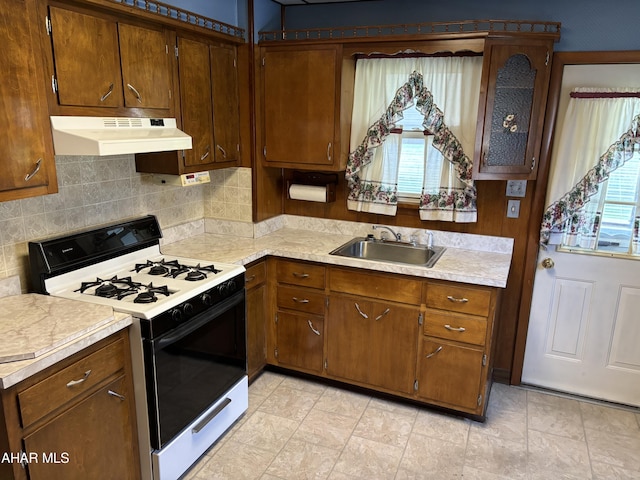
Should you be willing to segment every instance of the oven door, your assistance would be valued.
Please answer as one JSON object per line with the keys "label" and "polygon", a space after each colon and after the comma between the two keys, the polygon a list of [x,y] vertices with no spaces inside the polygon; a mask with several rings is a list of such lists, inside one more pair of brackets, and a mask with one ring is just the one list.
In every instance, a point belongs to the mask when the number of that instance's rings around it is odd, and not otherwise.
{"label": "oven door", "polygon": [[151,443],[152,448],[160,449],[213,404],[228,390],[247,374],[246,356],[245,292],[242,290],[214,305],[172,330],[157,338],[143,340]]}

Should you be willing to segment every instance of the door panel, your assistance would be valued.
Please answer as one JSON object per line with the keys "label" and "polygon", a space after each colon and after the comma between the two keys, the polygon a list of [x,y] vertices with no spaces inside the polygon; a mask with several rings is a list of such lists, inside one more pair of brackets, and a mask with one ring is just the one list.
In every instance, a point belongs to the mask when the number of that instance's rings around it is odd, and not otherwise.
{"label": "door panel", "polygon": [[584,349],[584,342],[593,285],[589,282],[583,282],[570,279],[561,279],[557,278],[553,285],[554,289],[550,319],[550,329],[548,333],[547,354],[579,359]]}

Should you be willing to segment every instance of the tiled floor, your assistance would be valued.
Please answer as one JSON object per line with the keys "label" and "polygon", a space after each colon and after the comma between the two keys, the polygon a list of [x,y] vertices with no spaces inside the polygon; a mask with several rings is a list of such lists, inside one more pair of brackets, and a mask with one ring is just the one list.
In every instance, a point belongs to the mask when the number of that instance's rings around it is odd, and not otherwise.
{"label": "tiled floor", "polygon": [[239,479],[328,479],[335,480],[358,479],[458,479],[473,480],[506,479],[550,480],[563,479],[640,479],[640,413],[499,384],[493,386],[487,420],[484,424],[439,413],[422,408],[375,398],[267,371],[251,385],[249,393],[249,412],[184,477],[189,480]]}

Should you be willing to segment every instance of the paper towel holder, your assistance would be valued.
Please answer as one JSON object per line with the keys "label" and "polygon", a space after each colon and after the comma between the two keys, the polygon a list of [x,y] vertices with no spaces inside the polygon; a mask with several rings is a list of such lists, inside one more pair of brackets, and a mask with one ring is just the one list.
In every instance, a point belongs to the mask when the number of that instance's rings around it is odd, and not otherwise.
{"label": "paper towel holder", "polygon": [[333,202],[336,200],[336,188],[338,181],[338,174],[334,173],[314,172],[293,171],[292,176],[287,181],[287,195],[290,200],[289,191],[291,185],[296,184],[316,186],[322,186],[326,187],[326,203]]}

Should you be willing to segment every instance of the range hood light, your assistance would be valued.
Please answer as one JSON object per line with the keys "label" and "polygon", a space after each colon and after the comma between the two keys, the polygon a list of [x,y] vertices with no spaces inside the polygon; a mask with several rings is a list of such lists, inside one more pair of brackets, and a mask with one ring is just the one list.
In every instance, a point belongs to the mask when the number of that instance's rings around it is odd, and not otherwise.
{"label": "range hood light", "polygon": [[192,137],[178,129],[175,118],[139,118],[55,116],[50,116],[51,121],[55,155],[90,155],[99,156],[144,153],[192,149]]}

